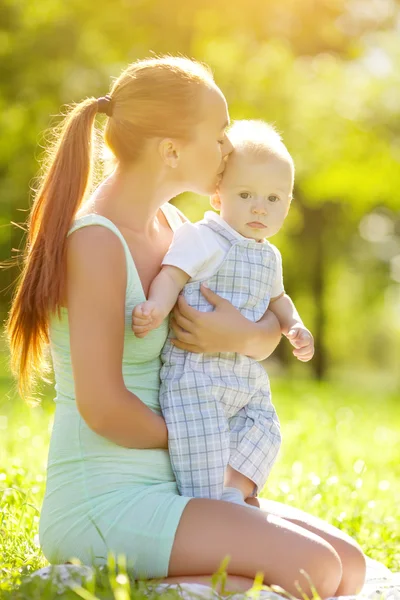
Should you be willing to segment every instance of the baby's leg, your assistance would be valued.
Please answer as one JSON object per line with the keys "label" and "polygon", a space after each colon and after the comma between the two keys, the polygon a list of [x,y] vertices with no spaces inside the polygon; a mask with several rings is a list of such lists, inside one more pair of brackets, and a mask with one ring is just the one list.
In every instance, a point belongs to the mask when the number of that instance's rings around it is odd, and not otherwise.
{"label": "baby's leg", "polygon": [[252,496],[255,487],[255,483],[250,479],[241,473],[232,468],[230,465],[228,465],[225,474],[225,478],[224,482],[226,489],[232,489],[240,490],[242,498],[241,499],[241,504],[243,504],[245,498],[248,498]]}
{"label": "baby's leg", "polygon": [[[279,451],[281,443],[281,438],[279,422],[276,412],[270,400],[269,388],[257,391],[246,405],[235,415],[229,419],[231,452],[229,464],[232,469],[253,482],[252,490],[256,484],[256,490],[260,491],[265,484]],[[231,479],[235,477],[232,472]]]}
{"label": "baby's leg", "polygon": [[223,491],[224,475],[229,458],[229,433],[228,424],[222,406],[213,395],[211,381],[200,380],[200,376],[194,373],[189,373],[177,381],[167,381],[163,383],[160,393],[160,401],[163,413],[168,429],[169,448],[171,461],[181,495],[191,497],[220,499]]}

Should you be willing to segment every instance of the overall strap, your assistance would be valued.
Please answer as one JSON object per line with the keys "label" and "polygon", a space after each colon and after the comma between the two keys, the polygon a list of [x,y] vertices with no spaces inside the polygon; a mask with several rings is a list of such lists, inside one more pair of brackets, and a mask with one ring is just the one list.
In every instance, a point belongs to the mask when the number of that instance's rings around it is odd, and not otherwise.
{"label": "overall strap", "polygon": [[225,238],[231,245],[238,242],[238,238],[235,235],[218,223],[212,220],[205,220],[201,222],[201,223],[208,227],[218,234]]}

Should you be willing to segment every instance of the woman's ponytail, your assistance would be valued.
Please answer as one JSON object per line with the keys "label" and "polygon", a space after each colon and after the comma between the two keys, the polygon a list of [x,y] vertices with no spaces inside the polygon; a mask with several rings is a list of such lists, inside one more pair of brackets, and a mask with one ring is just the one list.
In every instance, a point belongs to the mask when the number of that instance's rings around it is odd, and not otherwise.
{"label": "woman's ponytail", "polygon": [[94,129],[94,120],[99,107],[96,98],[90,98],[77,105],[72,106],[61,124],[55,132],[56,137],[52,147],[48,152],[40,184],[35,196],[28,223],[28,236],[23,259],[23,269],[19,279],[6,325],[6,332],[11,352],[11,369],[18,382],[18,390],[21,396],[28,397],[38,377],[49,371],[44,351],[49,339],[48,328],[49,318],[56,310],[60,313],[65,275],[67,233],[82,202],[91,179]]}

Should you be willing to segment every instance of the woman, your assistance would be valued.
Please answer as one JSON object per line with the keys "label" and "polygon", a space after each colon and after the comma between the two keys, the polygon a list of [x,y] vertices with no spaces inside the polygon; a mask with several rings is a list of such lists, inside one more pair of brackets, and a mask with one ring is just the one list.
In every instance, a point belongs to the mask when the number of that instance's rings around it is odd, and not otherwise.
{"label": "woman", "polygon": [[[40,538],[43,551],[50,562],[64,562],[74,555],[85,563],[103,564],[109,551],[127,556],[128,567],[137,575],[160,578],[172,582],[208,582],[226,555],[230,555],[228,584],[232,590],[249,590],[256,573],[263,572],[265,584],[276,584],[298,596],[297,584],[309,595],[310,587],[306,572],[322,597],[353,593],[361,587],[365,572],[364,556],[354,541],[335,529],[298,511],[288,513],[278,503],[266,503],[266,512],[219,501],[179,497],[168,455],[167,431],[158,403],[160,352],[167,335],[167,322],[143,339],[135,338],[131,330],[132,307],[144,300],[172,239],[173,231],[184,218],[167,200],[186,190],[209,195],[215,188],[232,145],[224,132],[229,120],[226,101],[207,68],[189,59],[166,57],[137,62],[128,67],[114,83],[109,97],[86,100],[74,107],[65,122],[32,209],[25,265],[7,324],[14,372],[19,376],[22,394],[43,368],[43,345],[50,340],[57,390],[55,418],[49,453],[47,485],[40,523]],[[214,313],[197,313],[181,301],[173,320],[178,346],[197,352],[233,351],[261,358],[270,355],[281,337],[275,317],[268,312],[258,324],[250,323],[225,301],[204,289],[204,294],[215,306]],[[91,165],[91,140],[96,112],[108,114],[104,139],[118,161],[115,170],[84,203]]]}

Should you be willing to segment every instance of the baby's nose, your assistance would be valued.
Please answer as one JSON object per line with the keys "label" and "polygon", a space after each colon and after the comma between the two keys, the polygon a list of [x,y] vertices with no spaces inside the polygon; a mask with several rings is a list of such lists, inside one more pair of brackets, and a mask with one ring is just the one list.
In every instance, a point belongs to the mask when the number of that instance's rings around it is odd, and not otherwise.
{"label": "baby's nose", "polygon": [[266,214],[266,208],[263,206],[254,206],[252,210],[253,214]]}

